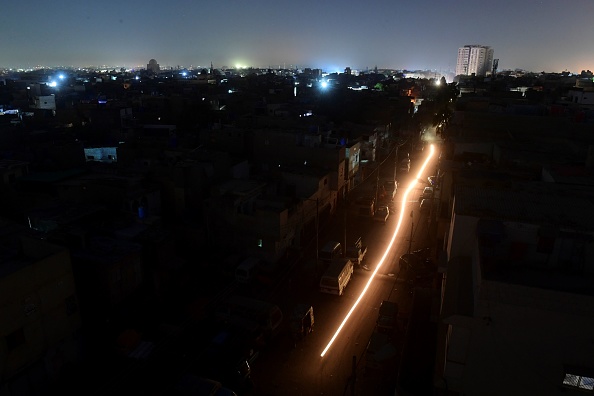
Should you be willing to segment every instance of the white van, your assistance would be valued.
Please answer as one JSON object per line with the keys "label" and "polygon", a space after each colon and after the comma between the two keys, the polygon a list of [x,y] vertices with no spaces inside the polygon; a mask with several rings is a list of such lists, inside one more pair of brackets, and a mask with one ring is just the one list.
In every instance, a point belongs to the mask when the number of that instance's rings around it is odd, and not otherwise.
{"label": "white van", "polygon": [[337,258],[342,257],[342,246],[340,242],[334,241],[328,241],[324,246],[319,252],[318,257],[321,260],[329,262]]}
{"label": "white van", "polygon": [[238,266],[235,271],[235,278],[238,283],[246,284],[251,282],[255,280],[261,268],[261,259],[257,257],[249,257],[241,262]]}
{"label": "white van", "polygon": [[342,295],[353,274],[354,268],[353,262],[347,258],[339,258],[332,260],[329,267],[322,276],[319,284],[321,292],[338,295]]}

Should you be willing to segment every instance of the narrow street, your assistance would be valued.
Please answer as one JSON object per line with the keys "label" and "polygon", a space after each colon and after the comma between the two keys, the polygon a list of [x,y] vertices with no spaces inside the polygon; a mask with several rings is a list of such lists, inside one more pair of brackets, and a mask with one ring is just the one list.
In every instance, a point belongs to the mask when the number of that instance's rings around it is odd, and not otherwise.
{"label": "narrow street", "polygon": [[[369,269],[357,268],[342,297],[320,293],[318,285],[320,272],[315,263],[315,251],[310,249],[306,251],[294,274],[284,280],[269,299],[276,302],[285,314],[283,331],[253,366],[252,376],[255,384],[253,395],[333,395],[348,394],[377,395],[390,394],[395,386],[398,358],[394,359],[395,365],[384,372],[366,371],[364,356],[366,348],[374,329],[379,307],[383,299],[399,303],[402,320],[402,326],[394,342],[398,353],[402,350],[406,323],[406,316],[412,301],[411,287],[399,275],[401,271],[398,258],[409,251],[428,247],[427,214],[420,214],[418,198],[426,184],[418,181],[409,195],[407,202],[402,202],[405,189],[417,174],[423,159],[420,155],[407,176],[401,179],[400,187],[392,205],[392,211],[386,224],[375,222],[368,218],[347,216],[345,229],[344,206],[339,208],[331,223],[320,234],[320,246],[329,240],[355,240],[360,236],[368,249],[365,265]],[[322,358],[320,354],[371,277],[395,230],[402,205],[406,205],[402,222],[393,246],[375,277],[371,286],[354,311],[326,355]],[[296,344],[291,336],[289,316],[294,306],[300,303],[311,304],[314,308],[315,322],[314,331]],[[419,179],[425,181],[435,167],[435,155]],[[353,377],[355,385],[353,394]]]}

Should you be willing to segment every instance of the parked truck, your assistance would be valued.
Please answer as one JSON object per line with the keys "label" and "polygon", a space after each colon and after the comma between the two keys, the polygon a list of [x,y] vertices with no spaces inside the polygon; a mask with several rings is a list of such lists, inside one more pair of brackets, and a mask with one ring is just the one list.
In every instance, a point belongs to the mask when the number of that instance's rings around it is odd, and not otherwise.
{"label": "parked truck", "polygon": [[359,237],[355,242],[347,247],[346,253],[346,257],[350,259],[356,266],[361,266],[366,255],[367,251],[367,246],[363,245],[361,237]]}

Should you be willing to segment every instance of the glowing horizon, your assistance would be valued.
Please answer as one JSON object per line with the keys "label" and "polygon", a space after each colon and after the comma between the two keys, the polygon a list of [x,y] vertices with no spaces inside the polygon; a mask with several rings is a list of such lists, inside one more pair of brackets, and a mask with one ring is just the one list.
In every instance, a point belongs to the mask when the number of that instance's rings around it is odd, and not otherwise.
{"label": "glowing horizon", "polygon": [[430,144],[430,152],[416,176],[414,180],[408,186],[403,196],[400,214],[397,224],[391,239],[385,251],[371,275],[365,287],[357,299],[353,304],[351,308],[320,355],[323,358],[340,333],[342,329],[366,293],[368,289],[392,248],[403,221],[405,211],[407,207],[406,203],[408,202],[408,195],[417,184],[419,179],[433,155],[435,150],[434,144]]}

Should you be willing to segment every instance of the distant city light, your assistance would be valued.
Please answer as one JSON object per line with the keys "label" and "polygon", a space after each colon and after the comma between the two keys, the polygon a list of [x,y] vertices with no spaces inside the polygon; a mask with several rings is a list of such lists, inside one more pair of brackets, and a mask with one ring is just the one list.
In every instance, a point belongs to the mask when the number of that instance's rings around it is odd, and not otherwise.
{"label": "distant city light", "polygon": [[328,87],[328,83],[326,81],[322,81],[321,83],[321,87],[324,89],[326,89]]}
{"label": "distant city light", "polygon": [[52,80],[49,84],[50,87],[55,87],[57,86],[57,82],[53,81]]}

